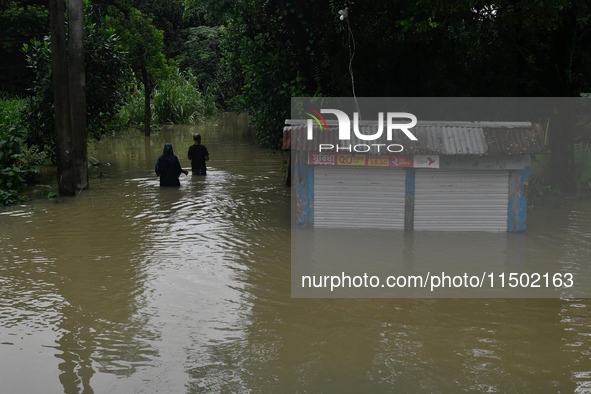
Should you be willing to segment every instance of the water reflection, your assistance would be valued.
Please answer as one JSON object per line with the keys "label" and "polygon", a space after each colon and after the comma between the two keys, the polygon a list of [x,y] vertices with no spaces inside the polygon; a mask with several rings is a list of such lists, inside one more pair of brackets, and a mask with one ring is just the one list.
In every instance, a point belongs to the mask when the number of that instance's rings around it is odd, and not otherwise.
{"label": "water reflection", "polygon": [[[591,392],[591,315],[587,299],[290,299],[290,197],[279,172],[283,158],[254,146],[241,117],[223,119],[207,126],[172,128],[146,139],[140,133],[103,141],[92,148],[93,156],[106,165],[94,167],[91,189],[61,203],[38,200],[27,205],[0,209],[0,375],[3,392],[167,392],[182,393],[267,392],[452,392]],[[529,217],[526,235],[482,237],[474,254],[511,268],[557,264],[583,272],[591,243],[591,203],[574,200],[561,208],[534,211]],[[165,142],[172,142],[184,168],[190,167],[184,153],[195,130],[202,134],[211,156],[207,178],[181,177],[180,189],[159,189],[153,166]],[[395,241],[400,261],[429,261],[439,256],[444,245],[461,245],[473,249],[478,236],[469,243],[459,235],[414,234]],[[422,247],[439,237],[440,249]]]}
{"label": "water reflection", "polygon": [[[21,229],[4,233],[3,247],[13,242],[14,254],[4,253],[2,269],[5,282],[3,299],[13,307],[2,321],[3,334],[39,336],[43,347],[54,349],[52,354],[61,360],[56,369],[60,370],[59,378],[66,393],[91,392],[90,381],[95,371],[102,364],[108,365],[116,352],[115,363],[128,366],[123,369],[132,369],[136,362],[135,349],[141,348],[143,323],[134,321],[142,298],[142,271],[133,255],[138,246],[138,239],[118,204],[105,205],[94,194],[82,195],[77,200],[51,206],[43,202],[30,208],[30,223],[22,223],[19,217],[7,216],[2,224]],[[44,383],[33,380],[24,384],[39,384],[31,387],[31,392],[43,391]],[[104,220],[98,221],[83,212],[99,212]],[[42,320],[44,327],[40,328],[29,320],[29,316]],[[6,379],[17,378],[23,384],[23,375],[17,374]],[[116,225],[121,233],[116,234],[110,229]],[[25,341],[21,346],[27,347],[32,343]],[[114,352],[118,342],[122,346]],[[11,363],[10,357],[4,362]]]}

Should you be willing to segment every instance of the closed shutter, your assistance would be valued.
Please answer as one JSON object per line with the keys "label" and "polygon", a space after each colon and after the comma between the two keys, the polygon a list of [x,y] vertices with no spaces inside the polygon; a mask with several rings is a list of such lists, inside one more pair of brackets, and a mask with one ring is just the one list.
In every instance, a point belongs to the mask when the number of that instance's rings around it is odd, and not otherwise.
{"label": "closed shutter", "polygon": [[498,232],[507,231],[509,175],[507,171],[473,171],[417,170],[415,181],[415,201],[414,230],[465,231],[483,231]]}
{"label": "closed shutter", "polygon": [[405,171],[400,169],[381,168],[317,166],[314,169],[314,226],[328,228],[385,228],[404,229],[405,180]]}

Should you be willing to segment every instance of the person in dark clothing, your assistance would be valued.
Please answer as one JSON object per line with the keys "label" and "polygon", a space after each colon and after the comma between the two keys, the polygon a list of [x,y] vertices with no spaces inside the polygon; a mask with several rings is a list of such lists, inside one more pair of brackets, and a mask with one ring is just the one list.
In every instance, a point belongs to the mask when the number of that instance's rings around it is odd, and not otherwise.
{"label": "person in dark clothing", "polygon": [[163,153],[158,159],[155,168],[156,175],[160,177],[160,186],[180,186],[179,177],[181,173],[188,175],[188,171],[182,169],[179,160],[173,153],[173,146],[169,143],[165,143]]}
{"label": "person in dark clothing", "polygon": [[206,175],[206,163],[209,159],[209,154],[207,148],[201,144],[201,135],[197,133],[193,135],[194,144],[189,147],[188,154],[188,159],[191,160],[192,174],[195,175]]}

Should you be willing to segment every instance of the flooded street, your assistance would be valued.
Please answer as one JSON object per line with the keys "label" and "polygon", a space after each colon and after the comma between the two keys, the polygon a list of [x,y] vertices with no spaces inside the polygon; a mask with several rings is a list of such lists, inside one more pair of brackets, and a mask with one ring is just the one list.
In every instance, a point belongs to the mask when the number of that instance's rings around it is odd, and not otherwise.
{"label": "flooded street", "polygon": [[[383,393],[408,392],[443,393],[472,392],[591,393],[591,303],[589,299],[292,299],[290,287],[290,192],[283,184],[281,168],[286,157],[255,146],[243,117],[228,116],[211,125],[173,127],[146,139],[138,133],[106,139],[90,147],[91,156],[105,164],[91,169],[91,189],[59,203],[39,198],[21,206],[0,208],[0,379],[3,393]],[[527,232],[519,236],[521,264],[544,264],[557,260],[575,268],[589,263],[591,246],[591,201],[573,200],[558,208],[539,208],[529,215]],[[181,177],[181,189],[160,189],[153,168],[165,142],[171,142],[184,168],[191,168],[186,156],[193,132],[200,132],[210,153],[207,178]],[[470,245],[470,234],[445,234],[449,243]],[[488,250],[473,250],[473,259],[484,258]]]}

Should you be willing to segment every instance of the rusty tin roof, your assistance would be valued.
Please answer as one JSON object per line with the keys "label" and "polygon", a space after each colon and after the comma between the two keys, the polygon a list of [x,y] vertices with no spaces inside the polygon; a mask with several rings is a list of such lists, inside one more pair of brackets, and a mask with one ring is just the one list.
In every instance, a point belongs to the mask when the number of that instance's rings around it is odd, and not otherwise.
{"label": "rusty tin roof", "polygon": [[[418,139],[412,142],[401,130],[394,130],[391,141],[387,141],[385,130],[379,139],[372,141],[366,141],[353,137],[351,141],[339,141],[337,124],[329,125],[328,130],[321,130],[314,126],[314,140],[307,140],[307,129],[305,124],[300,121],[288,121],[284,128],[283,149],[293,149],[305,151],[318,151],[319,144],[330,144],[342,146],[361,144],[386,144],[399,144],[403,146],[405,154],[473,155],[524,154],[541,153],[547,151],[544,142],[544,132],[539,124],[526,122],[420,122],[410,130]],[[369,122],[360,125],[360,132],[364,134],[375,134],[378,128],[377,122]],[[385,149],[377,150],[372,147],[371,154],[388,153]]]}

